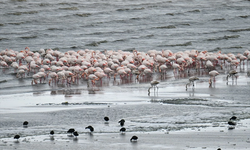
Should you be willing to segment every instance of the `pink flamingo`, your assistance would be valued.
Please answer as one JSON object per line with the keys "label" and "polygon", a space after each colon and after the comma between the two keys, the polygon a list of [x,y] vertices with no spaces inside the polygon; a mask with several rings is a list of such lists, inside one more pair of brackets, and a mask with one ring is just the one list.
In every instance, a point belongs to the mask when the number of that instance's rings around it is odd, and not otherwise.
{"label": "pink flamingo", "polygon": [[209,80],[209,87],[212,87],[212,77],[214,80],[214,84],[215,82],[215,76],[219,75],[218,71],[214,70],[212,71],[210,71],[209,74],[211,77]]}
{"label": "pink flamingo", "polygon": [[49,86],[52,81],[53,84],[53,79],[55,84],[56,84],[56,79],[57,81],[58,76],[55,72],[51,72],[49,75],[51,79],[49,81]]}

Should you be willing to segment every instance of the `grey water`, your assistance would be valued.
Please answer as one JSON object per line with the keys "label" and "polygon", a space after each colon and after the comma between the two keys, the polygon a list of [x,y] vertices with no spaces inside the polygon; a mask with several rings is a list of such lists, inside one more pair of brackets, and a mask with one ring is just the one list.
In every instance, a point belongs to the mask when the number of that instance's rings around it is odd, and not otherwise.
{"label": "grey water", "polygon": [[36,51],[42,48],[47,48],[58,49],[62,51],[86,49],[99,50],[130,50],[147,51],[152,49],[161,50],[169,49],[175,52],[179,51],[195,49],[201,51],[217,51],[237,53],[244,51],[249,48],[250,16],[249,8],[250,4],[249,0],[213,0],[209,1],[191,0],[157,0],[153,1],[147,0],[112,0],[108,1],[100,0],[89,1],[91,0],[70,1],[66,0],[50,1],[46,0],[42,1],[34,0],[1,0],[0,5],[0,49],[11,49],[19,51],[28,46],[32,51]]}

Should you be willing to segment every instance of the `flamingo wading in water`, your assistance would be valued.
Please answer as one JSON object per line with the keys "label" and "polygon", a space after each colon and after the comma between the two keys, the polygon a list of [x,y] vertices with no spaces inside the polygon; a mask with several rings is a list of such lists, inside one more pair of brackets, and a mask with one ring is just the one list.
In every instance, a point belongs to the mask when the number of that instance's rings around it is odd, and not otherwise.
{"label": "flamingo wading in water", "polygon": [[150,95],[150,89],[153,88],[154,88],[154,92],[155,92],[155,88],[157,88],[157,93],[158,91],[158,86],[157,86],[159,83],[160,82],[155,80],[150,82],[151,86],[150,88],[149,86],[148,93],[149,97]]}

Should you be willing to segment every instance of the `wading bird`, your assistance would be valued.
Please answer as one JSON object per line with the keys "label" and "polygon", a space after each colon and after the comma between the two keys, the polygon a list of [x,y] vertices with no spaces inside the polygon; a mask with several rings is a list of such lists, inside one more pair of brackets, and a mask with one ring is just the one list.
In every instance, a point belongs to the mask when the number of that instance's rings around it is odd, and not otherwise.
{"label": "wading bird", "polygon": [[79,135],[77,131],[74,131],[73,134],[76,139]]}
{"label": "wading bird", "polygon": [[149,87],[148,91],[148,95],[150,95],[150,89],[153,88],[154,88],[154,92],[155,92],[155,88],[157,88],[157,93],[158,91],[158,86],[157,86],[159,83],[160,82],[155,80],[150,82],[151,86],[152,87]]}
{"label": "wading bird", "polygon": [[71,137],[72,135],[75,130],[74,128],[71,128],[67,131],[68,135],[69,133]]}
{"label": "wading bird", "polygon": [[133,142],[137,141],[138,139],[138,137],[134,135],[134,136],[131,137],[130,141]]}
{"label": "wading bird", "polygon": [[228,125],[228,129],[235,129],[236,124],[237,125],[236,121],[237,117],[235,116],[233,116],[229,119],[228,123],[229,127]]}
{"label": "wading bird", "polygon": [[105,116],[104,119],[107,123],[109,121],[109,117]]}
{"label": "wading bird", "polygon": [[122,119],[119,121],[117,122],[120,123],[121,126],[124,126],[125,121],[126,120]]}
{"label": "wading bird", "polygon": [[122,134],[125,133],[126,129],[127,128],[123,127],[120,129],[120,131]]}
{"label": "wading bird", "polygon": [[23,123],[23,127],[26,128],[28,127],[28,121],[24,121]]}
{"label": "wading bird", "polygon": [[186,89],[187,91],[187,86],[191,86],[190,85],[192,82],[194,88],[194,81],[199,80],[199,78],[195,76],[193,76],[189,78],[189,83],[186,84]]}
{"label": "wading bird", "polygon": [[232,77],[232,80],[234,80],[234,77],[237,77],[235,76],[238,72],[234,70],[232,70],[230,71],[229,72],[226,78],[227,82],[228,80],[229,79],[227,78]]}
{"label": "wading bird", "polygon": [[89,129],[92,133],[94,130],[94,128],[92,126],[88,126],[84,129]]}
{"label": "wading bird", "polygon": [[53,136],[54,135],[54,131],[52,131],[54,130],[50,131],[50,135]]}
{"label": "wading bird", "polygon": [[20,137],[20,135],[16,135],[15,134],[14,139],[17,139],[17,142]]}

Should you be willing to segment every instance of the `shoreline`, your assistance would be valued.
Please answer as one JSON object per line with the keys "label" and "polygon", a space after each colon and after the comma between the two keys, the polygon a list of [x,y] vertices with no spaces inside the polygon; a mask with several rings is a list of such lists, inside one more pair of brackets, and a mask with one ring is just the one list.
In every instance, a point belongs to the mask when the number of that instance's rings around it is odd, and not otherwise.
{"label": "shoreline", "polygon": [[[32,149],[36,147],[37,150],[48,149],[53,149],[57,150],[62,149],[69,148],[73,149],[78,148],[84,149],[88,148],[93,149],[109,148],[116,149],[120,148],[125,149],[168,149],[174,149],[178,150],[185,149],[187,150],[192,149],[196,150],[200,149],[215,150],[218,148],[230,150],[233,149],[237,149],[239,150],[248,148],[250,144],[250,140],[249,136],[250,131],[248,130],[250,121],[248,119],[247,127],[242,126],[238,127],[233,130],[228,130],[227,127],[218,127],[200,128],[189,130],[173,131],[169,131],[141,132],[127,132],[123,134],[119,133],[89,133],[87,132],[79,134],[79,137],[75,138],[67,136],[67,134],[56,134],[52,137],[48,135],[33,136],[21,137],[18,142],[14,139],[8,138],[1,139],[0,148],[7,149]],[[134,135],[138,136],[138,142],[130,142],[129,139]]]}

